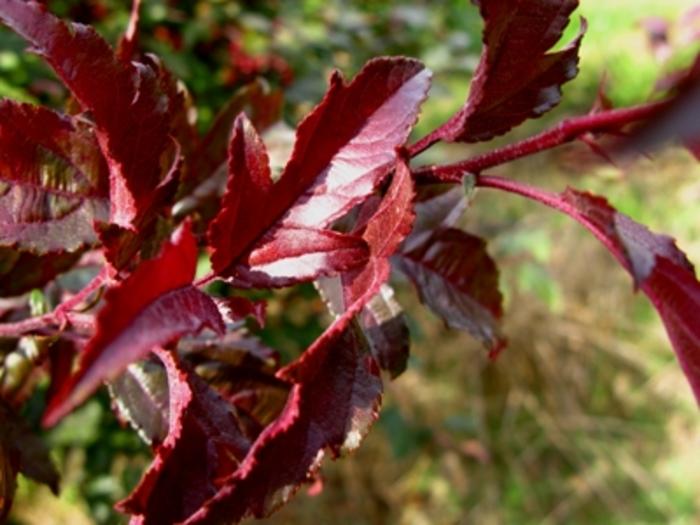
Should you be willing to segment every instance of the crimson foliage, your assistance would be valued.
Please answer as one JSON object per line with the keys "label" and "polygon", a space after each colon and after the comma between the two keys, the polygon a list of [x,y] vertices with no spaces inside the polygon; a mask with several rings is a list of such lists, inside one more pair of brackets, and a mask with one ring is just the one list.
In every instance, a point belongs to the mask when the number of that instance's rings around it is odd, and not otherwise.
{"label": "crimson foliage", "polygon": [[[406,143],[430,88],[431,73],[419,60],[385,56],[371,61],[349,82],[334,72],[326,96],[298,126],[292,154],[278,178],[274,176],[260,132],[274,121],[269,107],[279,107],[278,98],[254,82],[235,95],[207,135],[200,138],[190,119],[187,94],[154,56],[138,54],[138,2],[134,3],[131,24],[116,53],[92,28],[58,19],[36,0],[0,0],[0,20],[28,41],[69,89],[79,110],[65,113],[8,100],[0,101],[0,256],[0,293],[7,298],[54,282],[56,275],[78,265],[101,267],[94,279],[48,314],[30,317],[21,299],[5,310],[0,335],[10,338],[50,336],[47,357],[51,386],[43,424],[52,426],[107,382],[118,415],[130,422],[153,448],[156,457],[135,491],[116,507],[141,524],[236,522],[248,516],[265,516],[286,502],[301,484],[312,481],[327,451],[336,456],[357,448],[379,412],[383,369],[394,378],[406,368],[409,332],[388,283],[392,267],[409,277],[424,304],[453,328],[469,331],[495,356],[507,343],[497,321],[503,313],[497,270],[484,241],[455,227],[466,204],[462,182],[522,195],[566,213],[590,230],[614,255],[656,306],[696,398],[700,399],[700,289],[693,267],[671,238],[655,234],[612,208],[605,199],[571,189],[557,195],[481,172],[490,167],[582,137],[592,131],[617,134],[638,123],[645,147],[674,136],[685,143],[698,144],[697,129],[677,120],[678,108],[696,110],[697,68],[691,69],[668,100],[635,108],[605,109],[565,122],[534,137],[452,165],[411,168],[410,159],[438,141],[483,142],[549,110],[561,100],[561,86],[575,76],[583,33],[561,50],[552,51],[577,5],[576,0],[480,0],[479,5],[484,22],[483,51],[466,104],[445,124],[411,146]],[[274,288],[314,281],[335,320],[297,360],[281,368],[278,357],[241,328],[245,316],[265,322],[264,304],[241,296],[222,298],[207,294],[205,284],[220,279],[235,288]],[[16,414],[27,394],[2,392],[0,411],[0,518],[8,513],[18,471],[56,488],[58,478],[38,440],[30,435]],[[210,254],[211,274],[194,280],[201,252]],[[203,362],[217,373],[204,377],[193,371]],[[652,132],[656,116],[665,124],[658,140]],[[224,165],[225,181],[217,174]]]}

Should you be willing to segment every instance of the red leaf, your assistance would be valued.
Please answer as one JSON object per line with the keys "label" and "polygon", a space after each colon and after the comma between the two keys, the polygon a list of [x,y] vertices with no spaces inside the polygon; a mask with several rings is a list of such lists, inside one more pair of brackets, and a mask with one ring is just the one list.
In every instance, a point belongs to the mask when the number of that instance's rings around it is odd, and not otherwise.
{"label": "red leaf", "polygon": [[561,98],[561,85],[575,77],[578,71],[578,50],[586,26],[583,20],[580,35],[560,51],[548,52],[560,38],[569,21],[570,14],[578,5],[578,0],[479,0],[481,15],[485,22],[481,60],[473,78],[468,100],[463,108],[444,125],[435,132],[436,138],[452,141],[473,142],[487,140],[504,133],[529,118],[538,117],[558,104]]}
{"label": "red leaf", "polygon": [[[226,163],[228,148],[235,120],[241,112],[245,112],[250,119],[256,129],[262,132],[279,119],[282,111],[282,97],[281,91],[270,91],[268,85],[261,80],[257,80],[239,89],[219,112],[206,134],[188,158],[187,168],[182,178],[180,195],[189,195],[196,187],[194,199],[199,198],[196,194],[200,189],[199,185],[210,179],[217,174],[220,167]],[[186,203],[191,206],[196,203]]]}
{"label": "red leaf", "polygon": [[371,250],[371,258],[363,269],[343,274],[343,295],[342,314],[298,360],[278,373],[279,377],[293,383],[287,404],[281,415],[262,432],[238,469],[225,482],[221,491],[185,523],[204,523],[235,522],[250,514],[261,516],[267,514],[285,502],[301,483],[308,480],[318,467],[324,449],[329,448],[336,456],[342,451],[356,448],[370,425],[376,418],[382,390],[378,367],[368,348],[366,339],[359,326],[350,323],[389,277],[388,259],[409,232],[413,221],[412,200],[414,194],[410,170],[401,157],[396,164],[396,171],[388,191],[364,228],[363,235]]}
{"label": "red leaf", "polygon": [[493,352],[497,352],[505,343],[496,319],[502,316],[502,297],[498,288],[498,271],[495,264],[486,251],[486,243],[481,239],[454,228],[437,229],[423,244],[398,254],[394,259],[399,268],[409,277],[416,287],[422,302],[445,321],[451,328],[466,330],[482,342]]}
{"label": "red leaf", "polygon": [[267,206],[250,207],[253,202],[268,202],[273,196],[274,191],[265,147],[246,117],[242,114],[235,122],[230,151],[230,176],[224,198],[224,207],[211,224],[208,233],[213,248],[212,263],[215,272],[232,274],[230,281],[238,287],[269,287],[290,285],[303,280],[311,280],[319,275],[346,270],[366,261],[366,245],[360,238],[310,227],[274,227],[262,236],[257,245],[248,255],[245,264],[238,264],[230,271],[231,255],[246,249],[246,235],[240,235],[237,229],[243,222],[251,227],[266,220]]}
{"label": "red leaf", "polygon": [[100,146],[108,162],[110,173],[111,222],[127,228],[148,209],[161,178],[160,158],[169,144],[168,136],[171,116],[171,103],[156,64],[152,62],[123,62],[117,58],[107,43],[90,27],[73,23],[65,23],[47,11],[45,6],[35,1],[13,0],[0,0],[0,19],[32,45],[32,49],[46,60],[73,94],[84,111],[89,111],[95,123]]}
{"label": "red leaf", "polygon": [[673,239],[665,235],[656,234],[614,209],[604,198],[570,189],[561,194],[550,193],[509,180],[496,177],[481,177],[478,185],[496,188],[518,194],[537,201],[567,214],[589,229],[605,246],[633,277],[635,283],[649,298],[659,313],[683,369],[697,399],[700,404],[700,321],[696,313],[700,310],[700,283],[696,280],[694,268],[684,253],[677,248]]}
{"label": "red leaf", "polygon": [[324,449],[328,448],[336,456],[343,452],[355,449],[376,417],[381,397],[381,381],[372,359],[367,353],[361,332],[346,325],[350,318],[346,316],[341,323],[335,324],[308,349],[303,362],[279,374],[294,381],[288,402],[282,414],[264,430],[236,472],[226,480],[220,491],[184,523],[191,524],[237,522],[247,515],[262,516],[270,513],[288,500],[301,483],[310,480],[313,472],[318,468]]}
{"label": "red leaf", "polygon": [[239,321],[243,320],[248,317],[252,317],[257,323],[260,328],[264,328],[265,324],[267,303],[263,300],[251,300],[245,297],[239,296],[222,298],[218,300],[220,306],[223,306],[226,311],[227,320],[233,323]]}
{"label": "red leaf", "polygon": [[169,401],[169,432],[162,444],[156,448],[156,458],[130,496],[116,505],[119,510],[135,515],[134,520],[143,525],[181,523],[201,507],[207,500],[215,495],[224,475],[232,471],[250,448],[250,444],[238,428],[233,409],[196,375],[181,365],[173,352],[158,348],[157,354],[165,366],[168,379]]}
{"label": "red leaf", "polygon": [[41,255],[50,252],[64,251],[73,252],[97,241],[92,222],[107,220],[109,207],[107,187],[108,173],[93,133],[87,125],[44,108],[3,100],[0,104],[0,181],[4,183],[0,195],[0,244],[15,247]]}
{"label": "red leaf", "polygon": [[452,184],[433,184],[417,186],[418,191],[414,208],[416,216],[411,234],[404,242],[402,251],[407,251],[422,244],[432,235],[433,231],[439,228],[447,228],[453,226],[459,219],[469,204],[463,187]]}
{"label": "red leaf", "polygon": [[170,243],[165,244],[159,256],[154,259],[145,261],[124,281],[105,294],[105,305],[97,315],[95,333],[82,354],[78,370],[51,401],[44,418],[45,425],[51,425],[84,400],[105,380],[113,379],[131,363],[145,356],[153,347],[166,344],[185,334],[197,332],[206,326],[220,332],[224,331],[223,322],[214,302],[209,297],[192,286],[197,260],[197,247],[187,222],[174,233]]}
{"label": "red leaf", "polygon": [[[261,141],[244,118],[237,119],[230,149],[230,177],[221,211],[209,229],[209,240],[214,250],[212,258],[215,271],[235,278],[239,270],[237,265],[250,263],[246,259],[256,248],[272,255],[279,251],[282,260],[291,231],[302,231],[311,241],[310,230],[322,230],[371,194],[392,167],[396,157],[394,149],[404,143],[417,116],[418,109],[427,91],[430,75],[418,61],[402,58],[383,58],[370,61],[350,84],[345,85],[338,73],[331,78],[331,86],[323,101],[299,126],[292,156],[277,183],[272,184],[266,153]],[[347,269],[351,263],[360,264],[356,253],[319,258],[315,257],[304,274],[307,278]],[[314,247],[299,246],[299,253],[325,251]],[[346,244],[353,241],[343,236],[337,236]]]}

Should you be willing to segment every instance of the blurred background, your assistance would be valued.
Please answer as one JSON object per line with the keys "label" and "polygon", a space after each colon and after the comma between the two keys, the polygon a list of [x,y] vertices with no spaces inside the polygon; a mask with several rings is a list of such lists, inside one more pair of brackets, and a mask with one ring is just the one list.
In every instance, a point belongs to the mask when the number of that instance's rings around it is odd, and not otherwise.
{"label": "blurred background", "polygon": [[[489,240],[489,251],[499,264],[506,309],[504,327],[511,344],[495,363],[489,361],[483,348],[465,333],[450,332],[420,304],[405,283],[396,282],[399,299],[407,311],[413,343],[408,371],[387,386],[381,417],[356,455],[323,466],[324,491],[313,496],[302,493],[265,523],[305,524],[309,523],[429,525],[468,524],[700,523],[700,416],[659,321],[645,297],[633,293],[631,279],[593,237],[571,221],[533,203],[482,190],[465,213],[462,227]],[[481,21],[476,8],[465,0],[400,1],[316,0],[248,2],[143,0],[141,46],[157,54],[192,92],[203,131],[235,90],[259,73],[285,91],[284,121],[292,127],[322,96],[332,67],[352,76],[369,57],[401,53],[422,59],[436,76],[415,135],[421,136],[443,121],[464,102],[480,48]],[[567,116],[586,113],[591,107],[604,77],[608,96],[615,105],[635,104],[658,96],[657,79],[690,62],[700,47],[700,9],[693,0],[582,0],[578,13],[589,20],[578,78],[565,86],[563,103],[544,118],[524,125],[488,147],[530,134]],[[59,498],[23,479],[10,521],[15,525],[114,524],[126,522],[110,508],[135,485],[151,454],[134,433],[115,422],[103,393],[44,435],[64,476]],[[656,231],[671,233],[693,261],[700,262],[700,168],[687,152],[677,148],[616,166],[601,160],[582,144],[574,144],[499,168],[496,172],[557,191],[569,184],[606,195],[616,207]],[[262,337],[289,357],[304,348],[324,327],[323,307],[312,287],[298,287],[270,296],[270,321]],[[0,31],[0,95],[61,108],[67,93],[38,58],[25,52],[22,40],[4,30]],[[92,24],[114,44],[126,26],[130,6],[123,0],[48,0],[49,8],[62,16]],[[456,161],[485,148],[482,144],[432,148],[417,161],[426,163]],[[25,416],[36,423],[42,401],[28,403]],[[577,16],[563,39],[567,41],[579,30]]]}

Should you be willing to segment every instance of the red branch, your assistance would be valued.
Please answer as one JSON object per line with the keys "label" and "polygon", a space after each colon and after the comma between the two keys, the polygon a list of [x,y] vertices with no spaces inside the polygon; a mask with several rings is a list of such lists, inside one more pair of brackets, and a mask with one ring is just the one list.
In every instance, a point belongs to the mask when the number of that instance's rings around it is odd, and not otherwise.
{"label": "red branch", "polygon": [[[465,173],[477,174],[486,169],[565,144],[588,132],[599,132],[616,129],[624,125],[650,118],[668,104],[664,101],[639,105],[627,108],[618,109],[566,119],[554,127],[526,139],[456,163],[436,166],[425,166],[414,171],[414,176],[420,180],[428,181],[459,182]],[[409,149],[413,156],[422,150],[418,146],[423,147],[424,138]]]}
{"label": "red branch", "polygon": [[603,235],[597,227],[584,215],[578,209],[562,199],[560,195],[549,192],[511,179],[495,176],[489,176],[483,175],[476,177],[476,186],[480,187],[496,189],[519,195],[535,201],[562,212],[568,215],[590,230],[593,235],[609,250],[615,254],[617,250],[610,238]]}
{"label": "red branch", "polygon": [[31,333],[44,333],[49,326],[63,327],[67,322],[82,331],[91,331],[93,322],[91,316],[70,311],[83,302],[94,292],[102,286],[110,277],[110,272],[106,266],[83,288],[74,295],[56,307],[52,312],[39,316],[26,319],[12,323],[0,324],[0,337],[16,337]]}

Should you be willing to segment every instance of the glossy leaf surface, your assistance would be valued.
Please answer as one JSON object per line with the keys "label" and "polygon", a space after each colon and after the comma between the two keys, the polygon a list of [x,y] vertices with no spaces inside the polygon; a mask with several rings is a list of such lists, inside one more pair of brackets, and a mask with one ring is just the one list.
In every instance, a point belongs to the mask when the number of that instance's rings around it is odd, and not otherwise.
{"label": "glossy leaf surface", "polygon": [[[346,85],[337,73],[332,77],[330,88],[324,99],[299,126],[292,156],[277,183],[272,183],[267,155],[261,141],[245,118],[237,119],[230,147],[229,180],[221,211],[210,227],[209,240],[214,249],[212,260],[215,271],[235,278],[241,261],[251,266],[261,252],[282,260],[289,251],[290,241],[294,245],[295,257],[306,251],[311,258],[300,261],[305,268],[292,271],[305,279],[348,269],[363,262],[357,247],[345,254],[353,238],[325,232],[324,228],[371,194],[391,168],[396,157],[394,149],[404,143],[417,116],[418,109],[427,91],[430,75],[418,61],[401,58],[386,58],[370,61],[351,83]],[[253,203],[265,201],[265,207]],[[308,248],[302,241],[308,239]]]}

